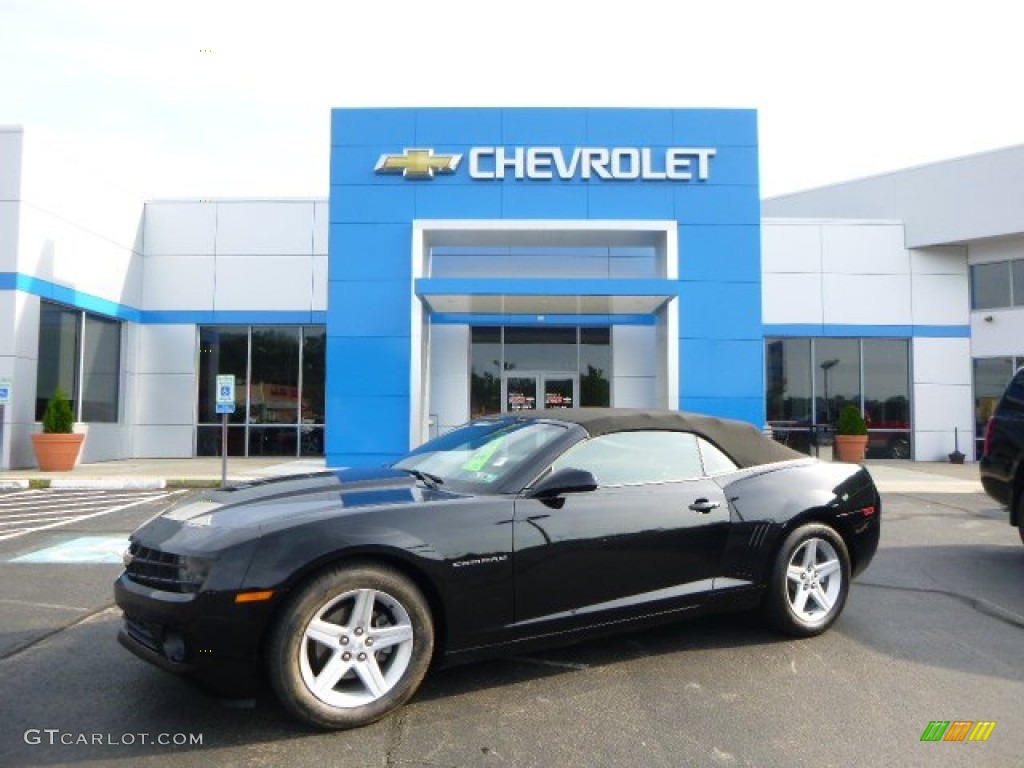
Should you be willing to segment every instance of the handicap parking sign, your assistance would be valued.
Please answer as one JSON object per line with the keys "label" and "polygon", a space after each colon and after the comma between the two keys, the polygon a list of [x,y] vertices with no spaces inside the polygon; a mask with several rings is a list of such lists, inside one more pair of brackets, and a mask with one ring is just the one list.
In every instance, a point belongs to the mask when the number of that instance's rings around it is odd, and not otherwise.
{"label": "handicap parking sign", "polygon": [[216,380],[217,384],[216,411],[218,414],[233,413],[235,409],[235,377],[232,375],[217,375]]}
{"label": "handicap parking sign", "polygon": [[11,400],[12,384],[11,380],[5,378],[0,380],[0,405],[9,405]]}

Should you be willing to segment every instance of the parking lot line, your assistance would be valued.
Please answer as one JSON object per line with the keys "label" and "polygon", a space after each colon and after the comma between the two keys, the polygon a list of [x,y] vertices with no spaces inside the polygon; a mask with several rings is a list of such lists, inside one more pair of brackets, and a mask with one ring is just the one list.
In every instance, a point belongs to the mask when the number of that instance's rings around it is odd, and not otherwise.
{"label": "parking lot line", "polygon": [[[114,501],[132,497],[132,501],[103,508],[91,513],[70,516],[66,519],[56,520],[47,517],[45,525],[36,525],[8,532],[0,533],[0,541],[8,540],[35,532],[48,530],[95,518],[151,502],[171,497],[186,492],[183,490],[176,490],[158,494],[146,494],[140,498],[138,493],[129,496],[117,495]],[[112,497],[104,496],[97,500],[109,501]],[[25,520],[18,521],[20,525],[25,525]]]}

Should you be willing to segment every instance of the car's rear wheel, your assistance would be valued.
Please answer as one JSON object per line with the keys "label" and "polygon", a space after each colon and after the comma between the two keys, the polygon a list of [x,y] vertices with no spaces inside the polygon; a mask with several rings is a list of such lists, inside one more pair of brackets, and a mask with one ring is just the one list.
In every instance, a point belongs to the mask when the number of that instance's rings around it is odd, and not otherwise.
{"label": "car's rear wheel", "polygon": [[374,564],[334,568],[313,579],[290,600],[272,631],[268,645],[267,662],[270,681],[281,703],[293,714],[311,724],[328,728],[349,728],[363,725],[381,718],[410,698],[419,686],[429,666],[433,648],[433,626],[427,603],[416,586],[398,571]]}
{"label": "car's rear wheel", "polygon": [[788,634],[801,637],[813,636],[825,631],[842,612],[848,594],[851,572],[848,551],[841,537],[830,527],[819,524],[808,524],[793,530],[786,538],[779,550],[774,563],[765,607],[769,618],[777,628]]}

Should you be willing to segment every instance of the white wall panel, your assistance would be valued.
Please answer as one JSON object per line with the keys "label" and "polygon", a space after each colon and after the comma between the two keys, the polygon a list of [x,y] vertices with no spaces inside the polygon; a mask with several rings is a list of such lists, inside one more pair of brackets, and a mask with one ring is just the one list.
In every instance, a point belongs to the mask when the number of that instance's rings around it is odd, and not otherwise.
{"label": "white wall panel", "polygon": [[[20,203],[15,201],[6,201],[0,200],[0,272],[17,272],[19,236],[19,221]],[[4,170],[0,168],[0,176]]]}
{"label": "white wall panel", "polygon": [[968,259],[970,264],[985,263],[1017,259],[1024,259],[1024,237],[1009,237],[971,243],[968,248]]}
{"label": "white wall panel", "polygon": [[764,324],[821,324],[824,320],[824,308],[822,302],[822,282],[820,274],[764,274],[762,278],[762,315]]}
{"label": "white wall panel", "polygon": [[430,361],[431,371],[436,374],[469,376],[470,329],[468,325],[452,325],[443,324],[430,326]]}
{"label": "white wall panel", "polygon": [[[956,385],[916,383],[914,387],[914,425],[916,430],[925,431],[948,431],[951,435],[954,427],[958,427],[962,435],[973,430],[974,420],[972,390],[970,385]],[[961,448],[970,444],[969,440],[962,443]],[[948,450],[952,450],[952,444]]]}
{"label": "white wall panel", "polygon": [[93,423],[81,427],[87,433],[79,459],[79,463],[87,463],[122,459],[130,455],[130,428],[121,424],[109,424]]}
{"label": "white wall panel", "polygon": [[974,444],[973,429],[969,433],[962,430],[956,436],[952,430],[932,431],[914,431],[914,459],[917,461],[948,462],[948,454],[953,451],[957,440],[959,441],[959,449],[969,459],[973,459]]}
{"label": "white wall panel", "polygon": [[912,291],[913,323],[917,325],[966,325],[969,317],[969,287],[967,274],[951,275],[924,274],[912,276]]}
{"label": "white wall panel", "polygon": [[216,283],[214,306],[216,310],[285,310],[308,311],[312,308],[313,256],[272,256],[250,257],[218,256],[215,261]]}
{"label": "white wall panel", "polygon": [[312,309],[315,311],[326,311],[328,307],[329,267],[329,260],[327,256],[313,255],[312,260]]}
{"label": "white wall panel", "polygon": [[131,251],[88,230],[26,203],[21,212],[17,271],[111,301],[134,306],[139,305],[138,284],[129,284],[129,268],[134,257]]}
{"label": "white wall panel", "polygon": [[[38,356],[40,298],[34,295],[20,292],[10,294],[14,296],[13,319],[13,334],[16,340],[13,352],[19,359],[30,360],[34,370]],[[34,390],[35,374],[32,378]]]}
{"label": "white wall panel", "polygon": [[320,255],[326,256],[328,253],[329,209],[327,201],[314,202],[313,245],[313,254]]}
{"label": "white wall panel", "polygon": [[[984,357],[1018,355],[1024,357],[1024,308],[1017,309],[983,310],[970,312],[971,338],[971,354],[975,357]],[[986,321],[985,317],[992,317],[991,321]]]}
{"label": "white wall panel", "polygon": [[967,248],[958,246],[912,249],[910,253],[912,274],[945,274],[966,275],[968,270],[967,265]]}
{"label": "white wall panel", "polygon": [[627,408],[656,408],[656,376],[614,376],[612,382],[612,407]]}
{"label": "white wall panel", "polygon": [[134,429],[134,456],[138,458],[185,458],[193,456],[193,426],[156,426],[140,425]]}
{"label": "white wall panel", "polygon": [[899,275],[860,275],[824,274],[822,281],[823,290],[822,294],[824,323],[832,324],[908,325],[912,323],[910,300],[911,295],[909,274]]}
{"label": "white wall panel", "polygon": [[18,293],[12,290],[0,290],[0,330],[0,351],[0,357],[15,357],[19,339],[17,331],[18,329],[15,321]]}
{"label": "white wall panel", "polygon": [[217,205],[213,203],[187,202],[169,202],[149,202],[145,204],[143,248],[146,256],[177,255],[211,255],[215,253],[217,217]]}
{"label": "white wall panel", "polygon": [[657,372],[657,358],[656,331],[654,326],[613,326],[611,330],[612,360],[612,376],[655,376]]}
{"label": "white wall panel", "polygon": [[233,201],[217,203],[217,221],[216,254],[221,255],[263,255],[296,254],[309,255],[313,254],[314,205],[312,201]]}
{"label": "white wall panel", "polygon": [[141,425],[191,425],[195,422],[196,392],[195,376],[191,374],[139,374],[137,378],[138,402],[135,410],[137,423]]}
{"label": "white wall panel", "polygon": [[972,375],[970,351],[970,340],[965,338],[914,338],[912,342],[912,373],[915,384],[941,384],[967,386],[972,385]]}
{"label": "white wall panel", "polygon": [[208,311],[214,309],[214,289],[216,276],[215,259],[212,255],[199,256],[150,256],[145,259],[143,279],[143,307],[147,310],[201,310]]}
{"label": "white wall panel", "polygon": [[828,273],[861,274],[907,274],[910,270],[909,254],[904,245],[903,226],[898,224],[845,224],[822,224],[822,270]]}
{"label": "white wall panel", "polygon": [[821,271],[821,227],[815,223],[793,224],[784,224],[769,220],[762,225],[762,269],[763,273],[780,272],[816,273]]}
{"label": "white wall panel", "polygon": [[464,423],[469,420],[469,404],[470,392],[469,377],[465,375],[447,375],[442,374],[432,377],[431,386],[431,399],[429,415],[437,417],[437,425],[441,432]]}
{"label": "white wall panel", "polygon": [[442,432],[467,421],[469,417],[470,382],[469,365],[470,327],[465,325],[435,325],[430,327],[430,402],[427,409],[428,415],[436,416],[438,429]]}
{"label": "white wall panel", "polygon": [[197,339],[197,331],[195,325],[174,325],[155,324],[138,326],[139,344],[137,371],[143,374],[192,374],[196,371],[197,359],[196,349]]}
{"label": "white wall panel", "polygon": [[5,126],[0,129],[0,201],[15,201],[21,199],[21,175],[23,151],[23,129],[19,126]]}

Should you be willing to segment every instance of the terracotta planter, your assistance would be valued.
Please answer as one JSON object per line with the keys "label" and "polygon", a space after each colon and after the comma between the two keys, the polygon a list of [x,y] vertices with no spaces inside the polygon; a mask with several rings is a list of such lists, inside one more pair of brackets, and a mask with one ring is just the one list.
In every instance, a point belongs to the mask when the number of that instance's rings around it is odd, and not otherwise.
{"label": "terracotta planter", "polygon": [[38,433],[31,435],[39,467],[43,471],[69,471],[75,467],[85,435],[78,433]]}
{"label": "terracotta planter", "polygon": [[864,461],[866,454],[868,439],[868,435],[835,435],[834,456],[836,460],[845,462],[858,463]]}

